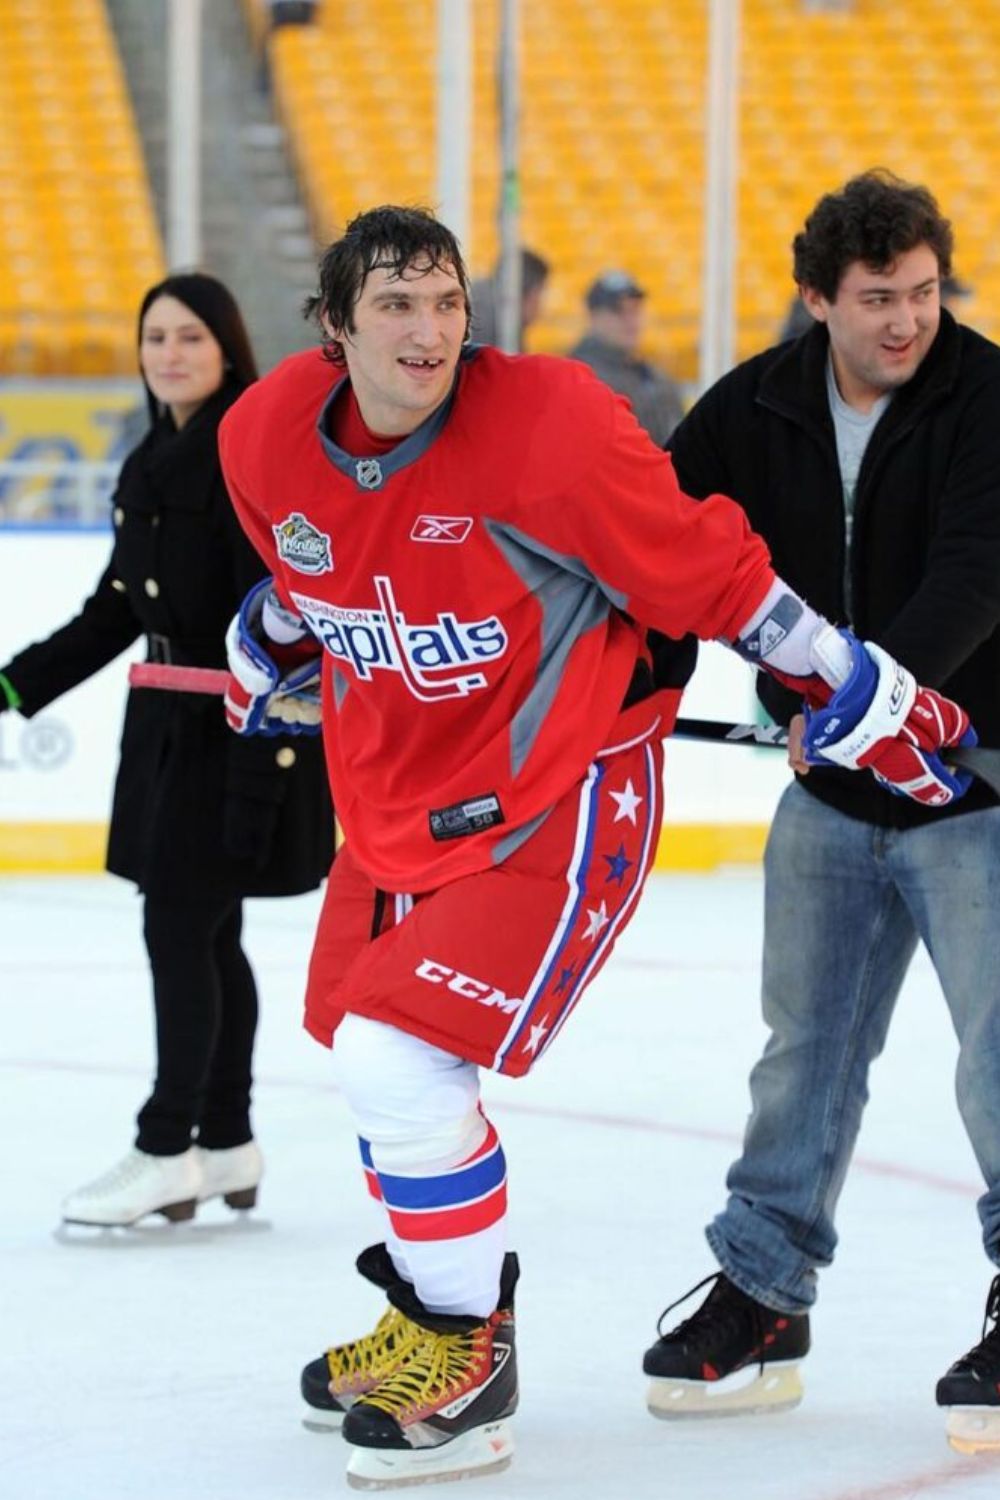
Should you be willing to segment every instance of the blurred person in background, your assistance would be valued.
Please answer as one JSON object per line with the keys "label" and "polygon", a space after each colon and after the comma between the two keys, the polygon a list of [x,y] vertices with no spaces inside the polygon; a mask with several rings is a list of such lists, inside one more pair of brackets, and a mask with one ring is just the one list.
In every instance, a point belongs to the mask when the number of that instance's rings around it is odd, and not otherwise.
{"label": "blurred person in background", "polygon": [[[521,248],[521,303],[519,351],[523,352],[527,330],[541,315],[545,290],[550,273],[550,265],[541,255],[527,248]],[[490,277],[474,280],[470,287],[472,307],[472,338],[478,343],[497,345],[499,341],[499,283],[500,269],[499,264]]]}
{"label": "blurred person in background", "polygon": [[587,364],[601,380],[628,399],[638,421],[658,446],[664,446],[684,414],[680,388],[668,375],[640,357],[638,352],[645,330],[645,290],[625,271],[613,270],[602,273],[589,288],[585,298],[589,326],[583,337],[569,352],[569,356]]}
{"label": "blurred person in background", "polygon": [[[653,1414],[678,1416],[791,1407],[802,1397],[796,1366],[807,1353],[819,1271],[831,1265],[838,1243],[834,1219],[868,1098],[868,1069],[883,1048],[899,993],[919,942],[931,957],[958,1040],[956,1099],[985,1184],[978,1205],[983,1247],[994,1269],[982,1341],[942,1375],[936,1393],[954,1447],[1000,1449],[1000,952],[1000,804],[981,780],[959,801],[947,796],[948,771],[911,784],[905,800],[884,783],[806,764],[801,752],[802,700],[761,676],[758,695],[773,720],[790,726],[790,761],[797,774],[778,804],[766,846],[762,1009],[771,1036],[750,1078],[752,1109],[740,1156],[727,1174],[728,1201],[705,1232],[719,1266],[703,1304],[646,1353]],[[940,286],[951,275],[952,228],[927,189],[872,170],[819,200],[793,244],[794,275],[812,323],[808,334],[746,360],[705,392],[673,436],[670,453],[683,489],[699,498],[723,491],[739,501],[785,577],[820,609],[966,709],[986,746],[1000,745],[1000,349],[940,308]],[[889,1362],[898,1364],[905,1329],[885,1330]]]}
{"label": "blurred person in background", "polygon": [[[154,1090],[139,1112],[135,1145],[117,1165],[64,1200],[66,1222],[125,1226],[154,1211],[174,1220],[191,1218],[199,1201],[219,1195],[237,1209],[254,1205],[263,1164],[250,1124],[251,1068],[258,1004],[254,976],[241,944],[243,897],[304,893],[320,884],[332,859],[332,820],[320,743],[285,739],[241,740],[228,731],[219,699],[191,694],[132,689],[128,696],[106,855],[107,870],[136,883],[144,898],[144,936],[151,969],[156,1021],[157,1063]],[[149,408],[150,430],[125,461],[112,499],[114,536],[109,563],[80,612],[50,636],[11,657],[0,674],[0,707],[30,717],[100,670],[145,633],[150,661],[215,668],[226,665],[225,632],[231,614],[263,571],[232,510],[218,463],[217,432],[221,417],[258,374],[240,310],[226,287],[208,275],[193,273],[169,277],[146,292],[138,315],[139,362]]]}

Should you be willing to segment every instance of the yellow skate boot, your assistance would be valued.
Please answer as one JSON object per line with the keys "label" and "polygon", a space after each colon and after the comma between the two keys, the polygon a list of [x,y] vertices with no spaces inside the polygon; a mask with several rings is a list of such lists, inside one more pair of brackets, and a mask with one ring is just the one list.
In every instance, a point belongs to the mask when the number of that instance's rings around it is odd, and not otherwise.
{"label": "yellow skate boot", "polygon": [[353,1404],[343,1423],[343,1436],[354,1448],[346,1470],[349,1486],[360,1489],[384,1489],[499,1472],[509,1467],[513,1450],[509,1419],[516,1410],[518,1398],[513,1299],[518,1270],[516,1255],[505,1256],[498,1308],[485,1319],[435,1314],[423,1308],[411,1287],[405,1302],[424,1335],[420,1344],[386,1377]]}
{"label": "yellow skate boot", "polygon": [[[332,1347],[304,1367],[301,1376],[301,1392],[306,1404],[303,1423],[308,1429],[321,1432],[340,1429],[347,1412],[356,1401],[375,1387],[381,1379],[395,1371],[401,1363],[426,1338],[426,1331],[391,1304],[370,1333],[357,1340]],[[384,1244],[368,1247],[358,1258],[357,1267],[362,1276],[385,1291],[397,1283],[402,1284]]]}

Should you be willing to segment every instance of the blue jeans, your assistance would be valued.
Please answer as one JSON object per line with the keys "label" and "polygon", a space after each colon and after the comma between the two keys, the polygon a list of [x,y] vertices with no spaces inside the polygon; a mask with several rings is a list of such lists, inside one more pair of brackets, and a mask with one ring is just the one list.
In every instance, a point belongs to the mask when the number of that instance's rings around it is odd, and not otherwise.
{"label": "blue jeans", "polygon": [[741,1156],[728,1173],[728,1205],[705,1231],[713,1251],[728,1278],[752,1297],[783,1312],[804,1312],[816,1299],[817,1268],[831,1264],[837,1240],[833,1219],[868,1097],[867,1070],[884,1046],[890,1018],[918,939],[923,940],[937,972],[960,1044],[956,1089],[961,1116],[988,1188],[978,1205],[987,1256],[1000,1266],[1000,807],[968,813],[906,830],[884,829],[843,815],[792,783],[780,800],[766,849],[763,1016],[772,1034],[750,1077],[752,1107]]}

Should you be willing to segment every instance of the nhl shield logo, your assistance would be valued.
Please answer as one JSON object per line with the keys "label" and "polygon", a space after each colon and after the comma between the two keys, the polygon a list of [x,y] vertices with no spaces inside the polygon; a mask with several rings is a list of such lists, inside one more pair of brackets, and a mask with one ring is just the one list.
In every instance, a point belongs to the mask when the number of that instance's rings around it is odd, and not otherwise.
{"label": "nhl shield logo", "polygon": [[374,458],[364,458],[356,461],[355,468],[356,480],[360,487],[370,490],[380,487],[383,481],[383,473],[379,461]]}
{"label": "nhl shield logo", "polygon": [[334,570],[329,536],[318,529],[301,513],[294,512],[272,528],[275,538],[279,557],[292,568],[304,574],[315,575]]}

